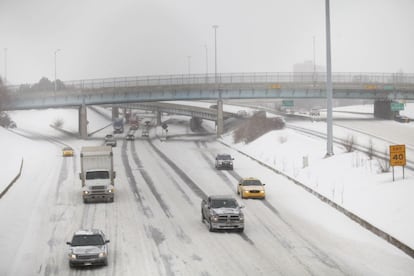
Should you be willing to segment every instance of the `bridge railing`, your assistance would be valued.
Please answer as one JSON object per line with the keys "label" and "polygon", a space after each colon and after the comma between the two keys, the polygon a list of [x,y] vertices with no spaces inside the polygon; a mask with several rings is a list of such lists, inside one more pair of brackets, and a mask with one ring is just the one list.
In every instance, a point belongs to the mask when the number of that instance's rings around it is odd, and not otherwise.
{"label": "bridge railing", "polygon": [[[143,76],[110,78],[64,81],[65,88],[59,88],[59,90],[70,89],[87,89],[110,88],[135,87],[146,87],[188,85],[211,85],[216,83],[221,84],[250,84],[254,85],[260,83],[272,84],[276,85],[281,84],[301,85],[314,84],[318,84],[318,87],[324,87],[326,80],[326,72],[257,72],[255,73],[230,73],[210,74],[192,74],[170,75]],[[357,87],[363,85],[370,84],[393,85],[414,85],[414,74],[392,73],[333,73],[332,78],[333,84],[338,86],[345,84]],[[12,86],[8,87],[10,91],[31,91],[29,84],[22,86]]]}
{"label": "bridge railing", "polygon": [[[111,88],[124,87],[147,86],[158,86],[200,84],[214,84],[216,81],[216,76],[213,74],[196,74],[186,75],[170,75],[146,76],[95,79],[85,80],[67,81],[63,83],[67,86],[83,89],[88,88]],[[310,72],[297,73],[281,72],[271,73],[265,72],[263,73],[223,73],[217,74],[217,83],[224,84],[244,83],[248,84],[265,83],[304,83],[315,82],[322,83],[326,82],[326,73],[322,72],[308,73]],[[332,81],[335,83],[342,83],[367,84],[371,83],[380,84],[402,84],[400,83],[414,84],[414,74],[392,73],[332,73]]]}

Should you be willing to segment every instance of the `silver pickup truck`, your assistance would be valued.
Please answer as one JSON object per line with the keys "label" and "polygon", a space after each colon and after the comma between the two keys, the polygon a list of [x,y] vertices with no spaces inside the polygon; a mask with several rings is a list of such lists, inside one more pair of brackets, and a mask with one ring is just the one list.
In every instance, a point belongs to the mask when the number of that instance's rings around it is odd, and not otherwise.
{"label": "silver pickup truck", "polygon": [[70,267],[79,266],[102,265],[106,266],[108,263],[107,254],[108,256],[108,248],[107,244],[110,241],[106,239],[104,234],[101,230],[95,229],[90,230],[79,230],[74,233],[71,241],[66,243],[70,245],[69,254],[69,263]]}
{"label": "silver pickup truck", "polygon": [[201,205],[201,214],[202,222],[208,224],[210,232],[220,229],[232,229],[237,230],[240,232],[244,232],[244,215],[242,211],[243,206],[240,206],[237,201],[233,196],[229,195],[214,195],[202,200]]}

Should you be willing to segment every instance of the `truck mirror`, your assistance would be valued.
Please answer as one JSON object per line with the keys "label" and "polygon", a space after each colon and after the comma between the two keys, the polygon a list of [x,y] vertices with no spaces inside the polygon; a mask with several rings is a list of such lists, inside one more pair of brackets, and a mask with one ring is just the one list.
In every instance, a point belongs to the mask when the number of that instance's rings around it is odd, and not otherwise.
{"label": "truck mirror", "polygon": [[106,240],[105,243],[109,243],[110,241],[111,240]]}
{"label": "truck mirror", "polygon": [[71,242],[66,242],[67,245],[71,245]]}
{"label": "truck mirror", "polygon": [[82,173],[79,173],[79,179],[82,180]]}
{"label": "truck mirror", "polygon": [[262,183],[263,186],[267,185],[263,183]]}

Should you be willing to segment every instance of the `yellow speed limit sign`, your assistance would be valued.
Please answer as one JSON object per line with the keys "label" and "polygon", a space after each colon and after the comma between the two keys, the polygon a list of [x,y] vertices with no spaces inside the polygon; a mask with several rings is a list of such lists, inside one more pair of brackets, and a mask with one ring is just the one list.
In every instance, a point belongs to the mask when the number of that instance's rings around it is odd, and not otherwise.
{"label": "yellow speed limit sign", "polygon": [[406,154],[405,145],[391,145],[390,148],[390,165],[393,166],[405,166],[406,164]]}

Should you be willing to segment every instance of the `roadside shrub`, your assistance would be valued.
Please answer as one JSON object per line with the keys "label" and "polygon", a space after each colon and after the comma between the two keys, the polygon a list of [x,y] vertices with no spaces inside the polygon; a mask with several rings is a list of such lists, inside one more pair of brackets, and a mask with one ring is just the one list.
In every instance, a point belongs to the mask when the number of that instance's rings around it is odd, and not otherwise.
{"label": "roadside shrub", "polygon": [[[380,170],[382,173],[389,172],[390,170],[390,168],[389,159],[385,158],[384,159],[380,158],[377,159],[380,169]],[[388,149],[386,148],[384,152],[384,156],[388,156]]]}
{"label": "roadside shrub", "polygon": [[349,135],[346,140],[344,145],[347,152],[352,152],[354,149],[354,137],[351,135]]}
{"label": "roadside shrub", "polygon": [[371,138],[369,141],[368,151],[367,153],[370,160],[374,159],[373,158],[374,152],[373,146],[373,142]]}
{"label": "roadside shrub", "polygon": [[259,113],[254,115],[250,118],[240,127],[233,133],[233,138],[235,143],[243,142],[245,143],[249,143],[254,140],[266,133],[270,131],[284,128],[285,124],[282,118],[267,118],[265,114],[263,117],[263,113]]}
{"label": "roadside shrub", "polygon": [[52,125],[52,126],[56,128],[60,128],[62,127],[64,122],[63,121],[62,119],[58,118],[59,119],[55,119],[55,120]]}

